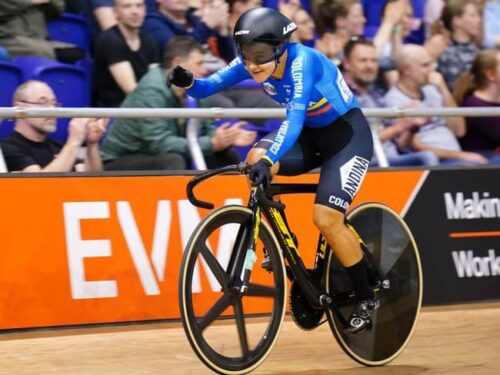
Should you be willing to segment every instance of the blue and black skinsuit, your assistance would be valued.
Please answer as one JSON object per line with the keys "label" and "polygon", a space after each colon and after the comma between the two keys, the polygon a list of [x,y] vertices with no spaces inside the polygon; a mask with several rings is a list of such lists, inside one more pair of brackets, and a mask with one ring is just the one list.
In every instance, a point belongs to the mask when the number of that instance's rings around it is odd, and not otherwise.
{"label": "blue and black skinsuit", "polygon": [[[360,187],[372,157],[373,147],[372,135],[368,124],[359,107],[357,102],[338,69],[329,59],[319,52],[302,44],[290,43],[287,48],[287,53],[279,59],[287,58],[284,69],[279,68],[262,85],[268,95],[287,109],[286,116],[279,129],[261,139],[254,147],[267,149],[265,157],[273,163],[279,162],[279,175],[298,175],[321,166],[320,178],[315,202],[344,212],[352,201]],[[191,97],[204,98],[252,77],[239,57],[232,61],[229,65],[205,79],[196,79],[187,92]]]}

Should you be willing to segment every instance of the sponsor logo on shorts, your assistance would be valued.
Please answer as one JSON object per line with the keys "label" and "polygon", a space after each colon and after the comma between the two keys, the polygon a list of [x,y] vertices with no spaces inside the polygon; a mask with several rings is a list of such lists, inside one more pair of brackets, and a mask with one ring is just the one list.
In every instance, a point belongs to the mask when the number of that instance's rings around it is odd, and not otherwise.
{"label": "sponsor logo on shorts", "polygon": [[331,195],[328,201],[329,203],[342,208],[346,210],[348,208],[349,204],[344,200],[338,197]]}
{"label": "sponsor logo on shorts", "polygon": [[342,190],[345,192],[353,199],[360,187],[361,183],[365,176],[369,165],[369,160],[357,155],[340,167],[340,171]]}

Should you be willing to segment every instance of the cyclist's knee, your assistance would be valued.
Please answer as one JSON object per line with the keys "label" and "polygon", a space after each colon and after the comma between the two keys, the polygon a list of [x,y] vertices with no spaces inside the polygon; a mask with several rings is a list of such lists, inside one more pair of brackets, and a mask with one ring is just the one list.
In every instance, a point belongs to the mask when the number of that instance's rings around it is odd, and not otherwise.
{"label": "cyclist's knee", "polygon": [[344,214],[341,212],[328,207],[317,204],[315,204],[313,211],[313,221],[315,225],[320,231],[322,233],[329,233],[342,231],[345,229],[344,218]]}

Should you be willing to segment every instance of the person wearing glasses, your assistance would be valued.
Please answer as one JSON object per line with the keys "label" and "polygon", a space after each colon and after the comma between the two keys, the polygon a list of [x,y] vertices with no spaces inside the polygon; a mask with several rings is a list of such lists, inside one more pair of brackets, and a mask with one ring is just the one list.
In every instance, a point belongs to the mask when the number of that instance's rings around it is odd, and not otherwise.
{"label": "person wearing glasses", "polygon": [[[378,82],[380,71],[376,47],[372,41],[362,38],[349,40],[344,50],[344,58],[342,65],[345,77],[349,87],[363,108],[383,108],[387,107],[383,97],[384,89]],[[420,119],[407,117],[398,119],[369,118],[370,124],[377,132],[383,147],[389,166],[430,166],[439,164],[439,159],[432,151],[414,151],[411,147],[411,143],[420,126],[426,123]],[[380,164],[379,160],[373,160],[372,167]]]}
{"label": "person wearing glasses", "polygon": [[370,128],[355,99],[337,67],[321,52],[298,43],[289,43],[290,35],[298,28],[292,21],[274,9],[262,7],[246,11],[236,23],[233,35],[237,49],[238,55],[228,66],[205,79],[196,79],[192,73],[181,66],[176,67],[170,72],[167,83],[186,88],[189,95],[200,98],[205,97],[250,78],[261,84],[267,94],[287,109],[285,119],[277,130],[269,134],[255,144],[247,156],[247,161],[252,164],[249,175],[254,186],[269,183],[273,174],[290,175],[299,175],[321,166],[320,177],[313,210],[313,220],[346,270],[353,284],[358,302],[348,321],[347,332],[353,334],[366,332],[371,326],[370,316],[381,303],[369,286],[368,275],[360,245],[354,233],[348,229],[345,223],[345,212],[357,193],[366,174],[373,152],[373,142]]}
{"label": "person wearing glasses", "polygon": [[[456,107],[457,105],[452,95],[448,89],[444,77],[436,71],[436,64],[429,53],[423,46],[408,44],[403,46],[401,51],[396,60],[399,76],[397,83],[388,91],[384,98],[387,106],[391,107],[424,109],[429,108]],[[440,164],[453,165],[475,165],[488,164],[488,160],[479,153],[463,151],[457,138],[463,136],[466,130],[464,118],[460,117],[435,117],[427,116],[420,118],[421,124],[412,140],[411,145],[414,150],[421,151],[431,151],[439,157]]]}
{"label": "person wearing glasses", "polygon": [[[8,171],[13,172],[58,172],[81,171],[102,171],[102,164],[99,152],[99,142],[105,132],[107,121],[103,119],[77,118],[71,120],[68,126],[68,138],[65,145],[48,137],[56,130],[56,118],[21,118],[16,121],[14,132],[2,140],[0,144]],[[17,88],[13,97],[13,107],[55,107],[59,105],[52,89],[44,82],[32,80],[24,83]],[[81,161],[77,158],[81,147],[85,144],[87,150],[85,160]]]}

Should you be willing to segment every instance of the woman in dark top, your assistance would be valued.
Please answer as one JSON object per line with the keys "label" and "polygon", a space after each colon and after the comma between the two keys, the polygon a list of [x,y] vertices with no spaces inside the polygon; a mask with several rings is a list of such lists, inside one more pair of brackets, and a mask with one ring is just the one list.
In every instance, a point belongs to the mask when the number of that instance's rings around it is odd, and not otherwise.
{"label": "woman in dark top", "polygon": [[[500,51],[496,50],[484,50],[477,55],[470,70],[466,72],[462,75],[457,83],[454,94],[458,104],[465,107],[500,107]],[[459,140],[464,150],[479,152],[490,158],[491,162],[500,163],[500,116],[493,117],[466,117],[466,124],[467,128],[465,136]]]}

